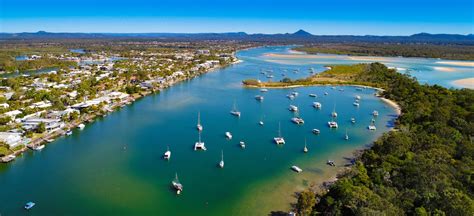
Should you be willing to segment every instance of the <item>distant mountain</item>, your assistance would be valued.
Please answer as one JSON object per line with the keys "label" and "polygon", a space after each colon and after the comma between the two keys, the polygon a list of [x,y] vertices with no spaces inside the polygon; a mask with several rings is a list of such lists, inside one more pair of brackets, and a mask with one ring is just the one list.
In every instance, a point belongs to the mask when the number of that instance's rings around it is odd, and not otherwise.
{"label": "distant mountain", "polygon": [[314,35],[303,30],[299,30],[293,33],[277,34],[248,34],[244,32],[210,33],[54,33],[42,31],[31,33],[26,32],[22,33],[0,33],[0,40],[22,40],[45,39],[106,39],[110,38],[129,39],[144,39],[167,40],[184,40],[188,41],[197,40],[235,40],[255,42],[280,43],[351,43],[355,42],[374,43],[444,43],[467,44],[474,45],[474,34],[467,35],[453,34],[437,34],[421,33],[408,36],[383,36],[367,35],[363,36],[347,35]]}
{"label": "distant mountain", "polygon": [[308,32],[305,31],[301,29],[296,32],[291,35],[302,37],[313,36],[313,35]]}

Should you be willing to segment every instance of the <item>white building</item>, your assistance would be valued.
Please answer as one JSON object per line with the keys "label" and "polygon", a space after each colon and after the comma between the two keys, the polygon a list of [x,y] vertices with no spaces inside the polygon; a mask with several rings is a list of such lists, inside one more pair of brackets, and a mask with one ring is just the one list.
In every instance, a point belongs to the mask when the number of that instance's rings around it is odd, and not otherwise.
{"label": "white building", "polygon": [[1,141],[7,144],[10,148],[14,148],[22,144],[23,139],[22,138],[21,133],[5,132],[0,132],[0,141]]}

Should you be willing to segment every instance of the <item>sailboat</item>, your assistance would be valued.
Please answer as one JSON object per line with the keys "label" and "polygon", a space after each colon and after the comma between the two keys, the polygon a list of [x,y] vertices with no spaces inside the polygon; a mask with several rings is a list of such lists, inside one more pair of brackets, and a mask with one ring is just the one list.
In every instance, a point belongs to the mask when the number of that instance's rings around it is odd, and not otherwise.
{"label": "sailboat", "polygon": [[237,110],[235,101],[234,100],[233,108],[230,113],[235,116],[240,117],[241,116],[241,112]]}
{"label": "sailboat", "polygon": [[164,154],[163,157],[165,160],[169,160],[171,155],[171,150],[170,152],[169,147],[168,145],[167,150]]}
{"label": "sailboat", "polygon": [[247,146],[246,145],[244,141],[240,141],[240,143],[239,144],[242,149],[243,149]]}
{"label": "sailboat", "polygon": [[335,110],[336,105],[334,105],[333,112],[331,113],[332,117],[336,118],[338,114],[337,115],[336,108]]}
{"label": "sailboat", "polygon": [[278,137],[275,137],[274,140],[276,144],[285,144],[285,140],[284,139],[281,135],[281,123],[279,123]]}
{"label": "sailboat", "polygon": [[221,161],[219,162],[219,166],[220,168],[224,168],[224,162],[223,155],[223,151],[222,149],[221,156]]}
{"label": "sailboat", "polygon": [[305,145],[303,151],[305,153],[309,152],[308,151],[306,138],[305,140]]}
{"label": "sailboat", "polygon": [[203,128],[200,122],[200,112],[198,112],[198,118],[197,129],[198,131],[202,131],[203,129]]}
{"label": "sailboat", "polygon": [[201,132],[197,133],[199,134],[199,138],[198,142],[195,143],[194,149],[195,151],[198,150],[207,150],[205,146],[205,143],[201,141]]}
{"label": "sailboat", "polygon": [[345,140],[349,140],[349,136],[348,135],[347,130],[346,128],[345,139]]}
{"label": "sailboat", "polygon": [[182,192],[183,188],[183,186],[179,181],[177,173],[176,174],[175,178],[172,182],[172,185],[178,195]]}

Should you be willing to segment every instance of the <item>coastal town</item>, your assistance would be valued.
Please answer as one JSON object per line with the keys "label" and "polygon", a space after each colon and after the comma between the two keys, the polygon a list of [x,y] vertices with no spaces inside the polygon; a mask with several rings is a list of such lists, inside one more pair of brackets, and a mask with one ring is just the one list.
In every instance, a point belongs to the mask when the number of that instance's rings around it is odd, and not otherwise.
{"label": "coastal town", "polygon": [[191,45],[187,43],[174,42],[154,44],[157,49],[132,49],[140,44],[127,45],[130,50],[110,51],[85,51],[81,49],[73,49],[61,54],[40,54],[22,55],[18,61],[33,61],[46,58],[67,62],[68,67],[54,68],[31,74],[14,72],[13,76],[3,77],[0,84],[0,152],[1,162],[9,162],[14,160],[18,155],[27,150],[42,150],[45,145],[60,136],[67,136],[78,130],[82,129],[96,118],[105,116],[109,113],[121,108],[146,95],[158,92],[180,81],[186,80],[218,68],[225,67],[238,62],[234,54],[236,50],[246,48],[251,45],[238,45],[231,43],[223,43],[214,46],[207,44]]}

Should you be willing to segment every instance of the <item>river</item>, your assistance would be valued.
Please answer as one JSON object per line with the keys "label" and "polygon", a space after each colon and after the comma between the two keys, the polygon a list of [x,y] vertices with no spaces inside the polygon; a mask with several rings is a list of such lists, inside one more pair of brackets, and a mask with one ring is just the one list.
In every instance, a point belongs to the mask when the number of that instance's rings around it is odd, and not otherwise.
{"label": "river", "polygon": [[[113,215],[161,214],[178,215],[265,215],[274,210],[289,211],[294,192],[333,176],[347,161],[344,157],[350,156],[354,150],[364,148],[383,133],[392,129],[396,111],[376,97],[373,89],[358,90],[354,87],[340,87],[334,88],[320,86],[289,89],[271,89],[265,93],[242,87],[241,81],[250,78],[264,78],[260,74],[261,69],[272,69],[276,79],[281,79],[281,72],[292,78],[309,76],[309,67],[314,67],[317,72],[323,70],[323,64],[285,64],[268,61],[265,53],[288,53],[288,47],[262,47],[240,51],[236,54],[243,62],[226,68],[210,72],[194,79],[180,83],[159,93],[145,97],[118,111],[87,125],[83,131],[75,130],[72,136],[59,138],[40,152],[28,151],[9,164],[0,164],[0,215],[7,215]],[[207,151],[195,152],[192,147],[199,137],[196,128],[197,115],[200,110],[203,128],[202,139],[206,143]],[[290,104],[297,105],[300,110],[299,114],[305,121],[305,125],[295,125],[289,119],[295,115],[287,109]],[[170,184],[176,172],[185,189],[181,195],[176,195]],[[339,129],[328,129],[327,122],[331,119],[330,114],[335,109],[338,113]],[[271,141],[277,135],[279,122],[286,145],[278,146]],[[375,118],[376,131],[366,130],[372,119],[372,110],[377,110],[381,114]],[[234,100],[242,114],[240,118],[230,115]],[[166,161],[161,158],[168,146],[172,152],[171,161]],[[27,201],[36,202],[36,206],[28,212],[22,208]],[[216,166],[221,158],[221,151],[224,152],[225,168],[221,169]],[[294,90],[300,95],[291,101],[285,96]],[[352,105],[356,94],[361,96],[360,108]],[[305,171],[298,174],[289,168],[296,164]],[[314,101],[320,101],[323,107],[319,111],[311,106]],[[338,167],[329,167],[324,163],[329,159],[335,160]],[[233,140],[226,140],[223,135],[227,130],[233,133]],[[261,103],[253,98],[260,93],[266,98]],[[320,135],[311,134],[313,127],[322,130]],[[240,140],[246,141],[246,149],[241,149],[238,144]],[[302,152],[306,138],[309,150],[306,154]],[[310,93],[318,94],[318,98],[308,97]],[[357,119],[354,125],[348,120],[352,117]],[[346,129],[350,139],[344,140]],[[263,118],[264,126],[257,124]],[[293,69],[299,69],[299,73],[293,73]]]}

